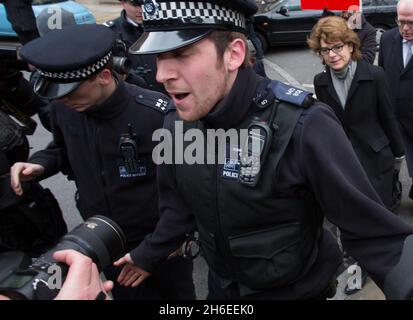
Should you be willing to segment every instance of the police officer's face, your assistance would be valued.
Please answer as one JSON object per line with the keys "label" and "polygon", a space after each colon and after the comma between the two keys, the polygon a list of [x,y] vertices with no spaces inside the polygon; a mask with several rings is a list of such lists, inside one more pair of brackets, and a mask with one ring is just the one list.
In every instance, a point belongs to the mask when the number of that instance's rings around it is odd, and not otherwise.
{"label": "police officer's face", "polygon": [[236,77],[238,69],[242,62],[245,55],[245,46],[239,50],[239,53],[234,53],[229,48],[225,53],[222,61],[218,59],[218,55],[214,43],[207,38],[192,45],[170,52],[159,54],[157,58],[157,81],[163,84],[175,103],[180,118],[187,121],[193,121],[204,118],[229,91]]}
{"label": "police officer's face", "polygon": [[113,93],[114,89],[108,85],[108,81],[107,77],[111,77],[109,70],[105,69],[104,72],[110,75],[103,75],[100,73],[96,76],[91,79],[85,81],[77,88],[69,94],[55,101],[65,105],[78,112],[82,112],[85,111],[91,107],[101,103],[104,101]]}
{"label": "police officer's face", "polygon": [[140,5],[136,5],[132,4],[128,1],[122,1],[122,5],[126,12],[126,16],[133,21],[138,24],[142,24],[143,20],[142,14],[142,10]]}
{"label": "police officer's face", "polygon": [[348,65],[351,59],[351,55],[353,51],[353,44],[345,44],[341,41],[333,42],[325,42],[322,38],[320,41],[321,48],[320,53],[326,64],[332,69],[337,71],[342,70]]}

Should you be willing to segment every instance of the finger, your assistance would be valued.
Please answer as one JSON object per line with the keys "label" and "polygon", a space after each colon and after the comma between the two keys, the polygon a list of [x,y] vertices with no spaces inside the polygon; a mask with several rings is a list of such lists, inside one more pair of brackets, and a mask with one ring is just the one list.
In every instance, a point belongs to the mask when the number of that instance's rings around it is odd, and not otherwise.
{"label": "finger", "polygon": [[22,193],[21,185],[20,182],[20,178],[19,178],[21,170],[21,165],[17,163],[11,167],[10,174],[10,183],[12,188],[17,195],[21,195]]}
{"label": "finger", "polygon": [[129,254],[125,254],[124,256],[113,263],[116,267],[117,266],[128,263],[129,264],[133,265],[134,263],[132,259],[131,258],[130,254],[128,253]]}
{"label": "finger", "polygon": [[91,269],[91,281],[90,285],[93,287],[96,287],[100,292],[102,285],[102,281],[100,277],[100,274],[97,267],[95,263],[93,263]]}
{"label": "finger", "polygon": [[147,277],[143,275],[141,275],[132,285],[131,287],[136,287],[140,285]]}
{"label": "finger", "polygon": [[113,289],[114,285],[113,281],[108,281],[110,280],[106,281],[102,284],[102,285],[105,292],[109,292]]}
{"label": "finger", "polygon": [[126,261],[125,257],[123,257],[119,259],[112,264],[115,266],[120,266],[128,262]]}
{"label": "finger", "polygon": [[125,264],[121,272],[118,277],[118,282],[122,284],[123,284],[130,275],[131,272],[133,272],[133,268],[128,264]]}
{"label": "finger", "polygon": [[17,186],[13,188],[14,191],[16,195],[21,196],[23,193],[23,191],[20,184],[17,185]]}
{"label": "finger", "polygon": [[53,253],[53,258],[59,262],[62,262],[70,266],[71,265],[77,260],[80,258],[84,257],[87,258],[87,257],[76,251],[72,249],[66,249],[64,250],[60,250]]}
{"label": "finger", "polygon": [[111,290],[113,286],[113,282],[109,281],[106,285],[109,289],[110,290],[105,290],[105,284],[101,279],[100,274],[98,270],[97,266],[94,262],[92,265],[91,274],[91,282],[89,286],[89,291],[88,293],[91,298],[97,297],[101,291],[102,292],[105,293],[106,299],[108,299],[107,294],[107,292]]}
{"label": "finger", "polygon": [[22,165],[22,171],[21,169],[20,180],[23,181],[30,181],[39,176],[43,173],[44,169],[42,166],[35,164],[27,163]]}
{"label": "finger", "polygon": [[127,253],[124,257],[129,264],[133,265],[135,264],[131,257],[130,253]]}
{"label": "finger", "polygon": [[118,276],[117,281],[120,283],[122,283],[124,278],[125,278],[125,276],[127,273],[128,265],[125,265],[122,269],[119,275]]}
{"label": "finger", "polygon": [[124,286],[128,287],[129,286],[133,284],[141,275],[142,274],[138,273],[135,272],[134,274],[129,277],[127,281],[126,280]]}
{"label": "finger", "polygon": [[73,250],[64,250],[53,253],[53,258],[58,261],[66,264],[70,267],[66,278],[65,282],[72,283],[80,283],[90,285],[91,281],[93,267],[93,263],[91,259]]}
{"label": "finger", "polygon": [[27,177],[32,175],[34,172],[34,170],[32,166],[28,167],[23,168],[23,170],[21,172],[22,175]]}
{"label": "finger", "polygon": [[139,275],[140,273],[135,271],[134,269],[129,267],[126,273],[125,272],[124,278],[121,283],[123,285],[125,285],[127,281],[137,273]]}

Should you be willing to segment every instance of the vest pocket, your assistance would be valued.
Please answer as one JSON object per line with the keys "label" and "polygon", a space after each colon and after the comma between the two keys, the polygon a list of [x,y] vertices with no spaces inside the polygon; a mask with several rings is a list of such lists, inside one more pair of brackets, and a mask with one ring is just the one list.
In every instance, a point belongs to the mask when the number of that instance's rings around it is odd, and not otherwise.
{"label": "vest pocket", "polygon": [[305,263],[301,256],[299,241],[300,239],[300,224],[297,222],[282,225],[267,229],[247,233],[228,238],[233,260],[238,272],[239,281],[243,284],[253,289],[267,289],[288,284],[298,277],[302,268]]}
{"label": "vest pocket", "polygon": [[389,145],[389,141],[387,137],[385,136],[381,136],[381,137],[374,139],[368,142],[373,151],[377,153],[381,151],[384,148]]}

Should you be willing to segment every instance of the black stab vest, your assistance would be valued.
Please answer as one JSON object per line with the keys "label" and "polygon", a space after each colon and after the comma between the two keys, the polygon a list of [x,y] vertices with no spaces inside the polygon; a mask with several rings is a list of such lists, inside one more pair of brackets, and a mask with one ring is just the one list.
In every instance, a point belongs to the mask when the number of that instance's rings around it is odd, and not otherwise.
{"label": "black stab vest", "polygon": [[[303,109],[299,107],[285,102],[281,102],[274,123],[278,129],[272,141],[271,148],[264,163],[258,184],[252,188],[240,183],[234,176],[228,179],[226,168],[234,169],[234,161],[227,161],[223,164],[184,164],[175,166],[178,189],[196,218],[202,252],[210,267],[221,277],[241,284],[255,290],[263,290],[288,285],[297,280],[311,267],[317,254],[319,236],[322,224],[322,218],[315,200],[309,191],[286,196],[276,193],[275,188],[277,181],[277,169]],[[184,132],[191,128],[202,129],[206,138],[206,129],[203,122],[199,121],[195,123],[184,123]],[[246,118],[236,129],[246,129],[256,115],[256,113]],[[184,142],[184,148],[192,143]],[[206,146],[203,153],[207,154]],[[268,109],[275,107],[271,105]]]}

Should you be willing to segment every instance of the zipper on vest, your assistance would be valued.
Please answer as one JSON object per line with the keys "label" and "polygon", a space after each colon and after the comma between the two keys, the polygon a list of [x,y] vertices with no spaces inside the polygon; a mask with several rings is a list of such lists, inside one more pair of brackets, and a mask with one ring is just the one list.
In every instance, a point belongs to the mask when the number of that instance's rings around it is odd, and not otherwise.
{"label": "zipper on vest", "polygon": [[100,143],[100,127],[98,124],[96,127],[96,149],[99,167],[99,175],[102,183],[103,195],[106,206],[108,211],[103,213],[103,214],[108,216],[109,217],[111,216],[112,212],[108,196],[107,195],[107,183],[106,183],[104,167],[102,157],[102,153],[101,151],[99,141]]}
{"label": "zipper on vest", "polygon": [[[222,227],[222,222],[221,224],[222,219],[221,214],[219,208],[219,196],[218,192],[220,172],[219,171],[218,157],[218,153],[216,154],[214,175],[215,181],[215,207],[217,219],[217,233],[213,237],[215,242],[215,246],[217,250],[222,256],[223,265],[228,273],[227,276],[232,280],[234,277],[232,270],[234,270],[232,263],[232,254],[228,242],[228,238]],[[215,150],[218,150],[218,141],[215,141]]]}

